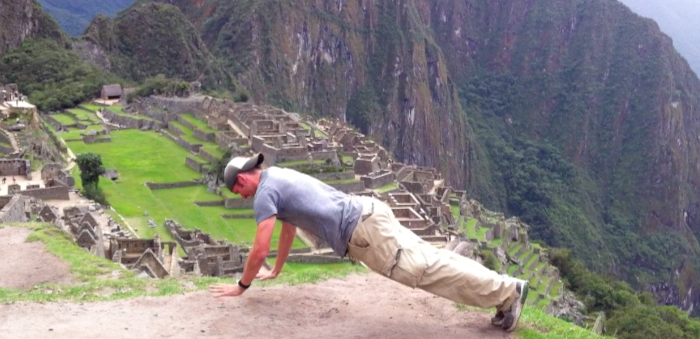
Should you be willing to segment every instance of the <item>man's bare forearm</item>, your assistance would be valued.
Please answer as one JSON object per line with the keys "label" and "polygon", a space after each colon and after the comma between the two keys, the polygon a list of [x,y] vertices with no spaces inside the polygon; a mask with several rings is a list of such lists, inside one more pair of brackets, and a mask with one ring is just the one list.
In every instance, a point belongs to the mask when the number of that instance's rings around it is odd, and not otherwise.
{"label": "man's bare forearm", "polygon": [[296,231],[296,227],[290,224],[283,222],[279,240],[278,253],[276,261],[274,270],[276,273],[280,273],[286,261],[291,250],[292,245],[294,240]]}
{"label": "man's bare forearm", "polygon": [[248,255],[241,281],[243,284],[250,285],[256,276],[266,259],[268,252],[269,254],[270,243],[274,229],[275,218],[274,216],[265,220],[259,224],[254,243]]}
{"label": "man's bare forearm", "polygon": [[249,253],[246,261],[243,274],[241,278],[241,282],[249,286],[256,276],[263,264],[266,259],[266,254],[262,254],[260,250],[256,251],[255,249]]}

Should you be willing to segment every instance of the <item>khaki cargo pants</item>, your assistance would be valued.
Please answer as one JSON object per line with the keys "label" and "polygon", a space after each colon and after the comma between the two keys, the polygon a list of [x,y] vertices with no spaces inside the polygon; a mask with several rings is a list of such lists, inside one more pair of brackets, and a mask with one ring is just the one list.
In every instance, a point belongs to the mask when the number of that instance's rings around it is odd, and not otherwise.
{"label": "khaki cargo pants", "polygon": [[349,243],[348,254],[352,259],[363,263],[373,271],[409,287],[418,288],[458,303],[484,308],[496,307],[501,310],[509,307],[516,297],[516,280],[506,275],[501,275],[468,258],[444,249],[438,249],[420,238],[414,233],[400,224],[389,207],[384,203],[376,199],[367,197],[352,197],[363,203],[363,213]]}

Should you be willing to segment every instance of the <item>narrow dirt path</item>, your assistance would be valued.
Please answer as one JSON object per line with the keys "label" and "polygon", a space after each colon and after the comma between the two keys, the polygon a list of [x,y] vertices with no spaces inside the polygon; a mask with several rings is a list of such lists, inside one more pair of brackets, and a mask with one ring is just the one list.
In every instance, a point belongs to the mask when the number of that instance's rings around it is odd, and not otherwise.
{"label": "narrow dirt path", "polygon": [[419,290],[412,290],[373,273],[299,286],[254,287],[239,298],[215,299],[206,291],[174,296],[139,298],[121,301],[79,304],[53,303],[47,304],[17,303],[0,306],[0,338],[138,338],[394,338],[398,339],[423,338],[476,338],[483,339],[512,338],[509,334],[490,325],[488,313],[458,311],[452,303]]}

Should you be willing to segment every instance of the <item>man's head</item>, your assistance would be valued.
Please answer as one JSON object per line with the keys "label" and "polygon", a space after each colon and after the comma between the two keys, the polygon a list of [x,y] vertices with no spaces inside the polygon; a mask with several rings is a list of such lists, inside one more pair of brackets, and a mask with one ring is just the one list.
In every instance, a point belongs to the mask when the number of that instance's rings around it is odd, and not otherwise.
{"label": "man's head", "polygon": [[247,157],[241,156],[233,158],[227,165],[224,171],[224,180],[227,188],[236,194],[240,194],[244,198],[254,196],[258,186],[260,177],[260,165],[264,162],[264,157],[261,153],[252,157]]}

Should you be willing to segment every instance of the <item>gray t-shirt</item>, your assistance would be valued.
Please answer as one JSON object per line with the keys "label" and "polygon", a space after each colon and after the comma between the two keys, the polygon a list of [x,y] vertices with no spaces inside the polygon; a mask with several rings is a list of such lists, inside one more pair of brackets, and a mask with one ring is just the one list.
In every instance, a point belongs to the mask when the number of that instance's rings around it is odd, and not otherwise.
{"label": "gray t-shirt", "polygon": [[319,180],[303,173],[290,169],[273,166],[262,172],[259,185],[254,198],[254,209],[257,224],[274,215],[280,220],[302,229],[326,241],[336,253],[342,257],[346,255],[349,241],[360,217],[362,212],[362,206],[359,201]]}

